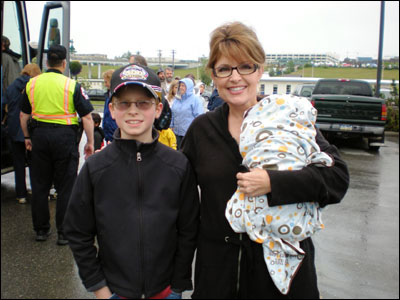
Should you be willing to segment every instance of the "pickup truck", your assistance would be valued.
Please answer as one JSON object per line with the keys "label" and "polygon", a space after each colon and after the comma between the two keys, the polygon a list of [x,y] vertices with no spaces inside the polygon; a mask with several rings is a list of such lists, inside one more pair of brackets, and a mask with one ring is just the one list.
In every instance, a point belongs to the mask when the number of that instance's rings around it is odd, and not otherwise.
{"label": "pickup truck", "polygon": [[360,80],[338,79],[322,79],[317,82],[311,98],[311,102],[318,111],[317,123],[316,125],[328,139],[335,136],[339,136],[345,138],[360,136],[364,138],[368,138],[368,145],[370,150],[378,151],[380,147],[384,144],[384,129],[387,118],[387,113],[385,100],[373,97],[373,90],[368,82]]}

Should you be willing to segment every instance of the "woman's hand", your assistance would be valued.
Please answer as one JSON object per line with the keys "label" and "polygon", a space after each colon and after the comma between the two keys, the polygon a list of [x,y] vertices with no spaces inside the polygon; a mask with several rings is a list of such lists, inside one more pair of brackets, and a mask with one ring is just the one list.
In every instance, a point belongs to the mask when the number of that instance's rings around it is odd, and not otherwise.
{"label": "woman's hand", "polygon": [[265,195],[271,192],[271,187],[270,178],[268,172],[264,170],[256,168],[257,169],[252,169],[247,173],[238,173],[237,175],[239,191],[243,193],[249,197],[256,197],[260,196]]}

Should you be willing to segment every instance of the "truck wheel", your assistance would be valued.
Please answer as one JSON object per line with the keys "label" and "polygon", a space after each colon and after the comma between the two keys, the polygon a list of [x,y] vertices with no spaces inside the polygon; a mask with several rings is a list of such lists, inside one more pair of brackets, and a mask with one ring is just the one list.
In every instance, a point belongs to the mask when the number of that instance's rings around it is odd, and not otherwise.
{"label": "truck wheel", "polygon": [[368,144],[369,150],[374,151],[379,151],[380,147],[380,146],[371,145],[371,143],[369,140]]}

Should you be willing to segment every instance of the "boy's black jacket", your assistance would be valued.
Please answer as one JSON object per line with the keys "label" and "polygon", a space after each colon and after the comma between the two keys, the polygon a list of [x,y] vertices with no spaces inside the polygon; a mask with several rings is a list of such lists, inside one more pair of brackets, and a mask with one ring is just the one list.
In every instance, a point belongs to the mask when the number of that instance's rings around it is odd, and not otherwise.
{"label": "boy's black jacket", "polygon": [[[184,155],[157,142],[158,134],[154,131],[154,142],[150,144],[140,144],[135,141],[120,139],[119,129],[114,135],[114,142],[88,159],[82,168],[73,189],[64,222],[64,230],[78,266],[80,275],[84,285],[91,292],[107,285],[113,292],[121,296],[131,298],[150,297],[160,292],[170,285],[175,289],[192,290],[191,267],[195,249],[199,217],[199,200],[195,177],[188,161]],[[93,243],[97,236],[98,250]]]}

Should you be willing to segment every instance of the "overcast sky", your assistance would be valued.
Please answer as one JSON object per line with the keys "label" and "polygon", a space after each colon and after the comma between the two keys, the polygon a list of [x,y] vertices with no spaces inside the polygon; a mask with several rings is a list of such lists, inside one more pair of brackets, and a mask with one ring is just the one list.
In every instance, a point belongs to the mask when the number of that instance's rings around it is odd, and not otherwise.
{"label": "overcast sky", "polygon": [[[144,57],[158,57],[158,50],[162,50],[162,56],[172,57],[171,50],[177,51],[175,57],[182,59],[196,59],[201,56],[208,56],[210,32],[225,22],[240,21],[253,28],[267,53],[334,53],[342,59],[346,57],[369,56],[376,58],[378,54],[380,15],[380,1],[327,1],[321,2],[295,1],[278,2],[272,1],[258,2],[247,1],[177,2],[171,1],[153,2],[147,1],[141,2],[95,1],[91,2],[71,1],[71,38],[74,42],[74,46],[79,54],[107,54],[110,59],[129,51],[135,53],[139,50]],[[399,56],[399,1],[386,1],[384,42],[383,53],[384,57]],[[31,32],[31,40],[38,40],[42,12],[45,1],[26,1],[28,18]]]}

